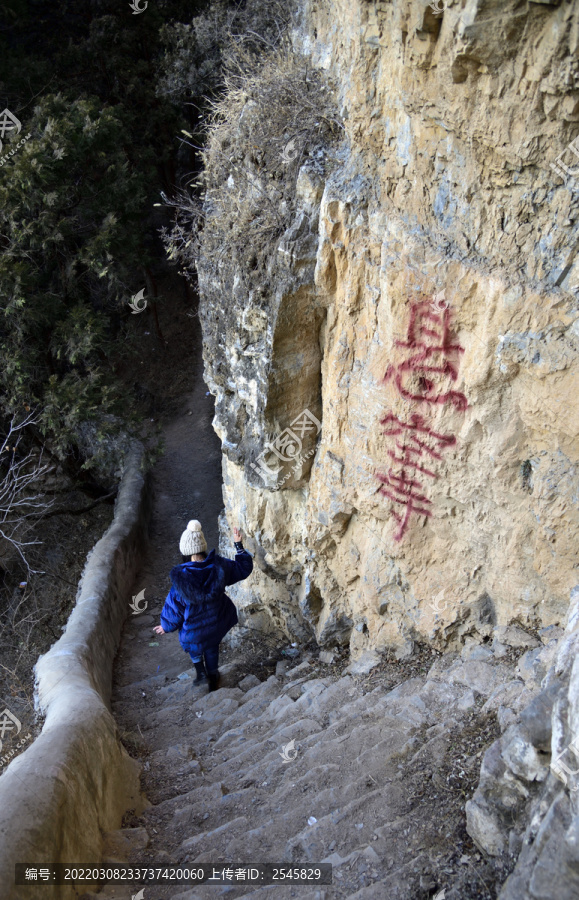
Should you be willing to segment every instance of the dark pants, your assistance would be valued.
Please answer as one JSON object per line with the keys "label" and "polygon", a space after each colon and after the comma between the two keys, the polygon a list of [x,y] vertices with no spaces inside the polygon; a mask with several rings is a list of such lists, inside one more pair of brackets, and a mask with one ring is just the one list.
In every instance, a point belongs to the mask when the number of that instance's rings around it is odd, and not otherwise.
{"label": "dark pants", "polygon": [[203,657],[204,657],[206,671],[211,674],[218,672],[219,652],[219,644],[218,644],[210,648],[206,648],[201,656],[190,653],[191,658],[193,663],[200,663]]}

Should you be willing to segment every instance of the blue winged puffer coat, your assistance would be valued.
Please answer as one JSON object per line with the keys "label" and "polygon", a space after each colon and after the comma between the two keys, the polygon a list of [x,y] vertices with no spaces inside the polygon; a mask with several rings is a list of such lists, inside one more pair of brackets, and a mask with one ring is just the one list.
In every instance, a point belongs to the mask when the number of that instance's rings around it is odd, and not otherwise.
{"label": "blue winged puffer coat", "polygon": [[218,644],[232,627],[238,623],[237,610],[230,598],[225,593],[225,588],[248,577],[253,568],[253,557],[243,548],[233,560],[221,557],[212,550],[203,561],[184,563],[173,568],[170,573],[172,585],[161,613],[160,622],[165,632],[171,632],[178,628],[180,644],[186,652],[200,655],[207,649]]}

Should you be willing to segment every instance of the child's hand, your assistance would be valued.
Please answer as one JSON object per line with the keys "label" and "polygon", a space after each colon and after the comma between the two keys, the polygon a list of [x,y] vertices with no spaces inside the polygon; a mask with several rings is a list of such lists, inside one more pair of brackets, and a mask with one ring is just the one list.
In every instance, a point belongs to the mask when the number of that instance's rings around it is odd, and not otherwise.
{"label": "child's hand", "polygon": [[236,527],[233,527],[232,529],[235,543],[236,542],[241,541],[242,537],[240,530]]}
{"label": "child's hand", "polygon": [[160,625],[156,626],[152,629],[158,634],[165,634],[163,627]]}

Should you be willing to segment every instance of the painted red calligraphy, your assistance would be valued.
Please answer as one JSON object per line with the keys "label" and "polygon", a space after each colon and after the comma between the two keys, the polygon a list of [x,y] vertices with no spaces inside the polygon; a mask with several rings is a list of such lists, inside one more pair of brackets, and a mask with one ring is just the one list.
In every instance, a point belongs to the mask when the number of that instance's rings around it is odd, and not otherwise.
{"label": "painted red calligraphy", "polygon": [[467,408],[467,400],[465,395],[452,389],[436,393],[437,381],[436,377],[456,381],[458,377],[458,355],[464,352],[464,348],[452,341],[450,331],[450,312],[448,308],[437,312],[433,311],[429,300],[414,303],[411,307],[406,341],[396,341],[396,346],[405,348],[414,352],[406,359],[395,365],[389,365],[384,378],[385,382],[393,378],[402,397],[408,400],[431,404],[444,404],[450,402],[460,411]]}
{"label": "painted red calligraphy", "polygon": [[394,536],[395,541],[401,540],[408,526],[409,520],[412,514],[431,516],[431,511],[425,507],[432,502],[423,494],[415,490],[421,485],[414,479],[408,478],[403,469],[401,475],[395,475],[391,468],[386,475],[377,472],[378,479],[383,482],[379,490],[381,494],[395,503],[405,506],[406,510],[404,514],[400,514],[394,509],[391,513],[400,526]]}
{"label": "painted red calligraphy", "polygon": [[[430,300],[412,303],[406,341],[396,341],[396,346],[412,352],[402,362],[388,367],[384,381],[393,380],[401,396],[406,400],[435,405],[450,403],[459,411],[467,408],[467,400],[465,395],[440,383],[445,380],[453,382],[458,379],[458,359],[464,349],[452,340],[450,329],[450,313],[447,308],[434,312]],[[414,411],[405,422],[390,412],[381,419],[384,436],[395,438],[394,449],[386,450],[394,465],[385,473],[376,472],[376,477],[382,483],[379,492],[394,504],[392,515],[399,525],[393,539],[400,541],[407,530],[412,514],[432,516],[431,505],[420,480],[423,475],[436,480],[439,476],[433,469],[436,462],[443,459],[442,452],[457,444],[456,436],[438,432],[431,428],[423,414]],[[396,510],[397,505],[405,507],[403,512]]]}

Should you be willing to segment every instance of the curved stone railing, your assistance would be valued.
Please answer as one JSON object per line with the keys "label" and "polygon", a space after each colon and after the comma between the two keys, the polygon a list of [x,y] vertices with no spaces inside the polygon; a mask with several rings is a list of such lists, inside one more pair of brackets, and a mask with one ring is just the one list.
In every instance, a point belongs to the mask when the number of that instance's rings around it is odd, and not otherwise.
{"label": "curved stone railing", "polygon": [[148,481],[141,471],[142,449],[135,446],[129,456],[119,491],[112,524],[88,556],[74,608],[64,634],[36,664],[37,707],[47,716],[41,733],[28,748],[14,759],[0,777],[0,880],[2,898],[69,898],[77,895],[72,888],[41,883],[15,887],[15,863],[27,863],[38,868],[54,862],[95,864],[101,860],[102,832],[120,827],[123,813],[130,807],[140,811],[143,802],[139,790],[139,767],[121,746],[110,707],[112,667],[128,605],[129,594],[146,540],[150,501]]}

